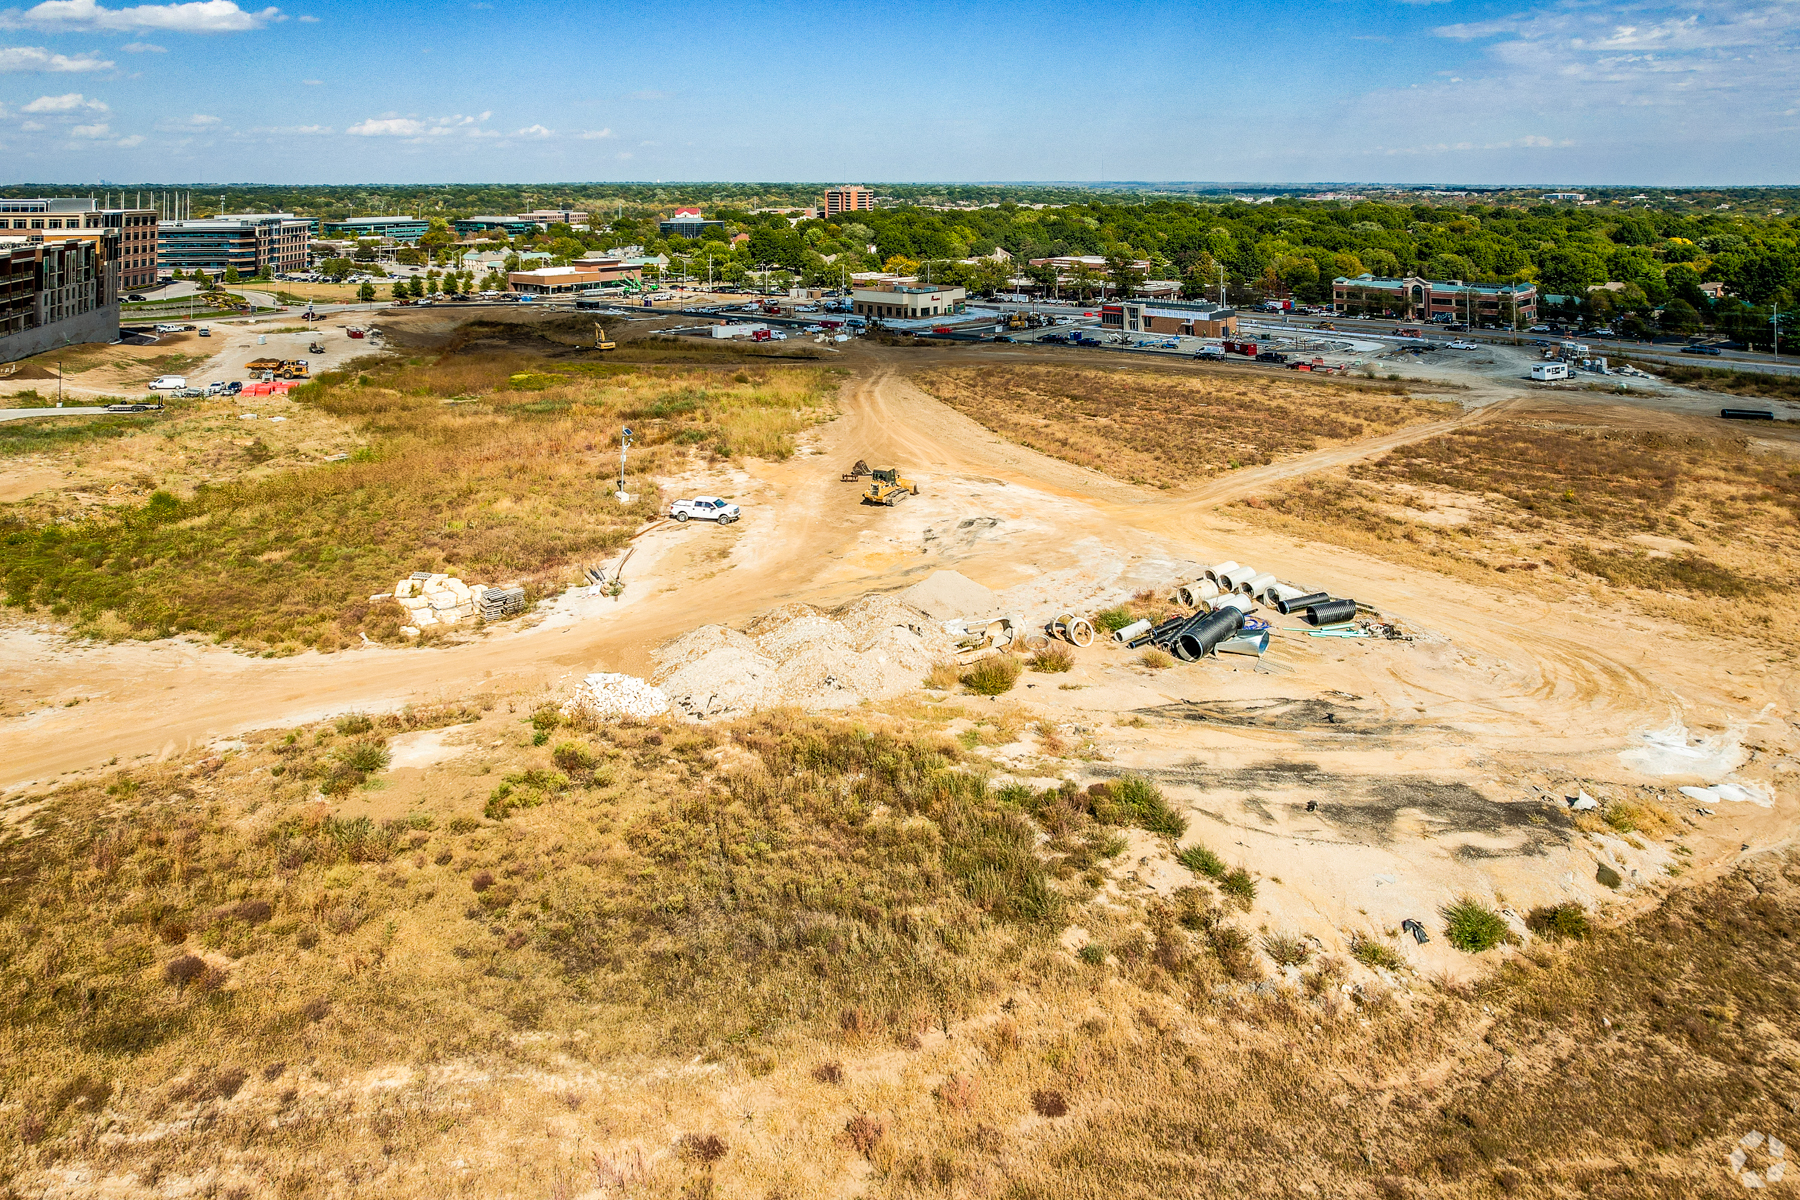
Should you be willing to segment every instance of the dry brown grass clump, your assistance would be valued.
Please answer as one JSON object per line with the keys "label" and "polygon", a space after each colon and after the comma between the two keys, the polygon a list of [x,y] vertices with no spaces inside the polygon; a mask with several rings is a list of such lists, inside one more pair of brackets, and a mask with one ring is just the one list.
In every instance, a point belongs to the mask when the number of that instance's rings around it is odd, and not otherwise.
{"label": "dry brown grass clump", "polygon": [[1800,588],[1800,458],[1744,438],[1723,437],[1672,420],[1666,429],[1621,428],[1605,422],[1522,420],[1487,421],[1405,447],[1349,469],[1290,482],[1279,495],[1242,506],[1239,515],[1288,531],[1469,578],[1566,596],[1572,583],[1625,596],[1651,611],[1706,628],[1768,634],[1793,628],[1785,605],[1774,601]]}
{"label": "dry brown grass clump", "polygon": [[916,382],[934,396],[1005,437],[1035,450],[1139,484],[1178,490],[1237,467],[1267,463],[1334,443],[1355,441],[1455,412],[1455,405],[1409,397],[1398,387],[1330,383],[1284,376],[1188,375],[1052,366],[942,368],[916,376]]}

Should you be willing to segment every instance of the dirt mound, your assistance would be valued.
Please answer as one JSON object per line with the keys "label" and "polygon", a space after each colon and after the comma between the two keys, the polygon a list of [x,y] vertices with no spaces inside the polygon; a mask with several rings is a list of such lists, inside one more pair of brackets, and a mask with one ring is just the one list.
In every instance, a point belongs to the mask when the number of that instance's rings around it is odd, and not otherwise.
{"label": "dirt mound", "polygon": [[999,612],[1000,602],[993,592],[955,571],[945,570],[935,572],[925,580],[900,593],[898,599],[929,617],[939,620],[965,616],[987,616]]}
{"label": "dirt mound", "polygon": [[757,616],[742,633],[720,625],[705,626],[666,643],[656,654],[659,666],[653,677],[677,710],[696,720],[739,715],[774,706],[791,705],[812,709],[850,707],[866,699],[886,698],[914,688],[931,663],[953,652],[951,640],[915,608],[887,596],[868,596],[830,613],[804,604],[791,604]]}
{"label": "dirt mound", "polygon": [[0,378],[8,381],[25,380],[50,380],[58,378],[55,372],[38,365],[29,363],[20,366],[8,374],[4,367],[0,367]]}

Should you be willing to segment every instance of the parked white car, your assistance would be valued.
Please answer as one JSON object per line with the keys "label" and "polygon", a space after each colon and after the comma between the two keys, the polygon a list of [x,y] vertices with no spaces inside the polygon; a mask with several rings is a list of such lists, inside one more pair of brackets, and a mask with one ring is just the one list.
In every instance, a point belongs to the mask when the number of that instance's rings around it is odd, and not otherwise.
{"label": "parked white car", "polygon": [[1453,350],[1476,350],[1480,348],[1479,344],[1465,340],[1459,340],[1447,343],[1447,348]]}
{"label": "parked white car", "polygon": [[739,506],[722,499],[711,497],[697,497],[692,499],[678,500],[672,505],[670,516],[679,523],[684,523],[690,519],[711,520],[723,525],[731,523],[738,519],[740,512]]}
{"label": "parked white car", "polygon": [[174,375],[165,375],[152,380],[148,385],[148,389],[152,391],[179,391],[185,389],[188,385],[184,376]]}

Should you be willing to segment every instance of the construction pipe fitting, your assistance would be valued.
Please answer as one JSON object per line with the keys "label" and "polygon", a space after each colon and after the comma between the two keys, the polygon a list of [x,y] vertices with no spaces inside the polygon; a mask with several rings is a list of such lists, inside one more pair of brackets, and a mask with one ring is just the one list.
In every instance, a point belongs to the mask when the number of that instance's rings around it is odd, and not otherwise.
{"label": "construction pipe fitting", "polygon": [[1146,619],[1141,619],[1114,632],[1113,637],[1116,642],[1128,643],[1140,636],[1151,631],[1153,627],[1152,623]]}
{"label": "construction pipe fitting", "polygon": [[1322,626],[1350,621],[1356,616],[1357,606],[1353,599],[1329,599],[1307,606],[1304,615],[1306,621],[1313,626]]}
{"label": "construction pipe fitting", "polygon": [[1242,614],[1247,614],[1254,610],[1254,603],[1249,597],[1234,593],[1227,595],[1223,595],[1208,602],[1210,610],[1215,613],[1224,610],[1234,610]]}
{"label": "construction pipe fitting", "polygon": [[1269,573],[1261,573],[1239,584],[1236,591],[1254,598],[1261,595],[1266,589],[1275,583],[1275,577]]}
{"label": "construction pipe fitting", "polygon": [[1175,597],[1178,602],[1190,608],[1199,608],[1204,602],[1213,598],[1220,594],[1220,590],[1216,583],[1205,579],[1201,579],[1183,585],[1176,590]]}
{"label": "construction pipe fitting", "polygon": [[1314,592],[1279,600],[1275,606],[1282,615],[1291,615],[1323,602],[1329,601],[1331,598],[1327,592]]}
{"label": "construction pipe fitting", "polygon": [[1185,661],[1197,661],[1221,643],[1237,634],[1244,622],[1244,613],[1234,608],[1222,608],[1201,618],[1184,628],[1176,639],[1174,648],[1177,656]]}
{"label": "construction pipe fitting", "polygon": [[1265,653],[1269,644],[1270,634],[1266,629],[1256,631],[1244,631],[1222,641],[1216,647],[1216,653],[1227,653],[1260,656]]}
{"label": "construction pipe fitting", "polygon": [[1257,576],[1259,572],[1253,567],[1240,565],[1218,575],[1217,581],[1222,591],[1229,592],[1236,592],[1241,584]]}

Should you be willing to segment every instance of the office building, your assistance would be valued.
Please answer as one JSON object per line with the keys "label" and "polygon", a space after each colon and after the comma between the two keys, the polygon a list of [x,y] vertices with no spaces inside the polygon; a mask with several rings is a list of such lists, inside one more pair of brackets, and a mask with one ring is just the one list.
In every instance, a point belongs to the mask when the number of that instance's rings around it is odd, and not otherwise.
{"label": "office building", "polygon": [[1504,285],[1468,283],[1460,280],[1432,281],[1420,277],[1386,278],[1365,274],[1355,278],[1337,277],[1333,282],[1333,305],[1335,312],[1353,315],[1391,316],[1405,319],[1465,322],[1473,326],[1485,322],[1508,328],[1517,320],[1529,324],[1536,320],[1538,295],[1533,284]]}
{"label": "office building", "polygon": [[575,265],[516,271],[507,274],[508,290],[530,294],[553,294],[574,292],[641,279],[641,269],[616,260],[584,260]]}
{"label": "office building", "polygon": [[323,222],[318,229],[319,235],[326,238],[347,238],[351,239],[374,238],[389,239],[399,242],[415,242],[429,230],[429,222],[425,218],[401,215],[392,216],[359,217]]}
{"label": "office building", "polygon": [[873,191],[859,186],[845,185],[826,190],[824,207],[826,219],[845,213],[863,210],[871,210],[875,207]]}
{"label": "office building", "polygon": [[693,239],[699,238],[709,229],[724,229],[724,222],[704,218],[702,210],[696,207],[677,208],[672,216],[659,222],[659,230],[663,236],[678,236]]}
{"label": "office building", "polygon": [[494,215],[481,215],[462,218],[453,222],[452,229],[459,237],[471,234],[498,232],[509,238],[533,234],[539,231],[539,225],[534,220],[520,216]]}
{"label": "office building", "polygon": [[97,342],[117,342],[119,335],[119,310],[116,298],[108,300],[103,293],[104,265],[97,241],[86,237],[36,239],[30,231],[19,237],[10,230],[0,237],[0,362],[11,362],[63,346]]}
{"label": "office building", "polygon": [[165,276],[178,269],[187,272],[202,270],[215,277],[234,267],[240,276],[253,276],[266,269],[273,273],[306,269],[311,222],[284,212],[263,214],[237,214],[163,222],[159,227],[158,271]]}
{"label": "office building", "polygon": [[1165,299],[1153,299],[1104,304],[1100,308],[1101,327],[1125,333],[1162,334],[1204,337],[1230,337],[1236,335],[1237,315],[1235,309],[1208,302],[1187,302]]}
{"label": "office building", "polygon": [[153,207],[110,207],[87,197],[0,199],[0,237],[54,240],[80,239],[92,242],[97,249],[102,304],[112,302],[127,292],[156,285],[158,215]]}
{"label": "office building", "polygon": [[924,318],[948,315],[962,310],[967,292],[961,287],[915,286],[896,282],[877,286],[853,288],[853,312],[866,317],[899,320]]}

